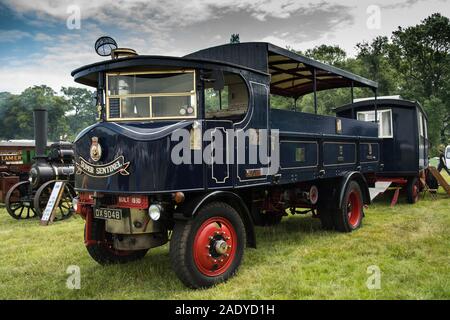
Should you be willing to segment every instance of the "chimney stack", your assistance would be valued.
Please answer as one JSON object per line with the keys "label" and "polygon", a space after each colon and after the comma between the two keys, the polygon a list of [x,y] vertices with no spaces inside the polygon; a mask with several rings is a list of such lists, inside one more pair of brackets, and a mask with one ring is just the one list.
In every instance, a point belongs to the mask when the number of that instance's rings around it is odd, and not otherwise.
{"label": "chimney stack", "polygon": [[41,159],[45,159],[46,157],[47,138],[48,134],[48,114],[46,109],[42,108],[37,108],[33,110],[34,116],[34,123],[35,145],[35,156],[38,162]]}

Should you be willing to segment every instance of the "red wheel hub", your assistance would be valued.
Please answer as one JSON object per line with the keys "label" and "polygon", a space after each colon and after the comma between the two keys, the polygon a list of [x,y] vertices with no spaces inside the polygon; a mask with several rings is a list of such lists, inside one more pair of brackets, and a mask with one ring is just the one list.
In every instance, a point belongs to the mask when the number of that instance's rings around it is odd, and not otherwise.
{"label": "red wheel hub", "polygon": [[194,239],[193,250],[195,264],[201,273],[208,276],[218,276],[226,272],[234,260],[237,244],[237,236],[234,228],[228,219],[221,217],[212,217],[205,221],[199,228]]}
{"label": "red wheel hub", "polygon": [[361,212],[362,210],[361,201],[356,191],[351,191],[348,198],[347,204],[347,208],[348,220],[350,224],[353,228],[357,227],[361,218]]}

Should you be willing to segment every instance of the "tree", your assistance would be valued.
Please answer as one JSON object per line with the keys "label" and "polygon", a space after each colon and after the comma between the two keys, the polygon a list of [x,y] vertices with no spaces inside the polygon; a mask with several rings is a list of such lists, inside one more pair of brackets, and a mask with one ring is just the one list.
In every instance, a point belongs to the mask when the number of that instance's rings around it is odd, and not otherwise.
{"label": "tree", "polygon": [[69,103],[70,107],[70,112],[66,115],[69,127],[69,131],[68,135],[71,139],[75,138],[78,132],[79,132],[84,128],[96,122],[97,110],[93,97],[93,93],[89,90],[84,88],[68,87],[64,87],[60,90]]}
{"label": "tree", "polygon": [[399,27],[398,30],[393,32],[392,40],[394,45],[391,56],[396,64],[398,69],[405,73],[416,85],[422,89],[424,96],[429,97],[438,94],[444,88],[443,84],[450,74],[449,58],[450,48],[450,22],[448,18],[436,13],[423,20],[422,23],[412,27],[405,28]]}
{"label": "tree", "polygon": [[388,37],[378,36],[370,43],[366,42],[360,43],[356,45],[358,51],[357,56],[357,61],[360,63],[361,67],[360,71],[362,75],[367,77],[377,82],[379,86],[378,91],[378,95],[389,95],[398,94],[400,89],[399,82],[399,74],[395,67],[391,64],[389,56],[391,48]]}
{"label": "tree", "polygon": [[441,130],[444,126],[444,119],[441,115],[445,113],[445,105],[439,98],[432,96],[424,101],[423,106],[426,111],[427,109],[428,121],[428,138],[432,146],[432,153],[438,154],[438,148],[439,144],[446,142],[441,141]]}
{"label": "tree", "polygon": [[[441,128],[434,127],[429,134],[434,136],[433,130],[440,130],[440,141],[445,143],[450,139],[447,134],[450,121],[450,102],[449,98],[450,80],[450,20],[446,17],[436,13],[425,19],[419,24],[415,26],[405,28],[399,27],[398,30],[393,32],[390,56],[391,60],[402,75],[404,86],[402,89],[402,95],[409,98],[421,101],[438,101],[433,98],[438,98],[444,105],[441,115],[443,122]],[[426,108],[428,116],[433,111],[429,102]]]}
{"label": "tree", "polygon": [[70,110],[69,102],[62,97],[56,96],[56,93],[48,86],[42,85],[28,88],[19,95],[10,95],[5,102],[5,106],[3,111],[2,126],[2,136],[7,139],[31,139],[34,135],[34,130],[33,109],[37,107],[45,107],[48,111],[48,126],[49,140],[56,141],[68,134],[68,128],[67,121],[65,114]]}
{"label": "tree", "polygon": [[336,66],[342,65],[345,61],[347,57],[346,52],[338,46],[321,45],[311,49],[305,50],[305,56],[310,57],[321,62],[329,64]]}

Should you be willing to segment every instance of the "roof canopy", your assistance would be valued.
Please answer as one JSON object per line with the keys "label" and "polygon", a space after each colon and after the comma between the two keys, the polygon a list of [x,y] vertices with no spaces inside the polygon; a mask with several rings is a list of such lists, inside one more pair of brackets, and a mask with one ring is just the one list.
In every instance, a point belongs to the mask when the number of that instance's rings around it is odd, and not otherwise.
{"label": "roof canopy", "polygon": [[377,83],[346,71],[311,59],[273,45],[268,43],[268,71],[271,75],[271,92],[277,94],[285,96],[298,97],[313,92],[315,87],[317,91],[345,87],[368,87],[373,89],[377,89]]}
{"label": "roof canopy", "polygon": [[271,93],[295,98],[315,91],[346,87],[368,87],[373,89],[377,89],[377,83],[359,76],[332,66],[322,63],[269,43],[255,42],[250,43],[230,44],[204,49],[188,55],[187,57],[223,61],[247,67],[271,74]]}

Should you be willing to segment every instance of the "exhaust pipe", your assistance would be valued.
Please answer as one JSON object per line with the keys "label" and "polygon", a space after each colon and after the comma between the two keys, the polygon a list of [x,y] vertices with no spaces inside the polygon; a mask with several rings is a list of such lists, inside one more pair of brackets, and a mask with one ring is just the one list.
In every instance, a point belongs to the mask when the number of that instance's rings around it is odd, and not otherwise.
{"label": "exhaust pipe", "polygon": [[37,108],[33,110],[34,116],[34,124],[35,146],[35,157],[37,161],[41,161],[41,160],[46,158],[47,139],[48,133],[48,114],[46,109],[42,108]]}

